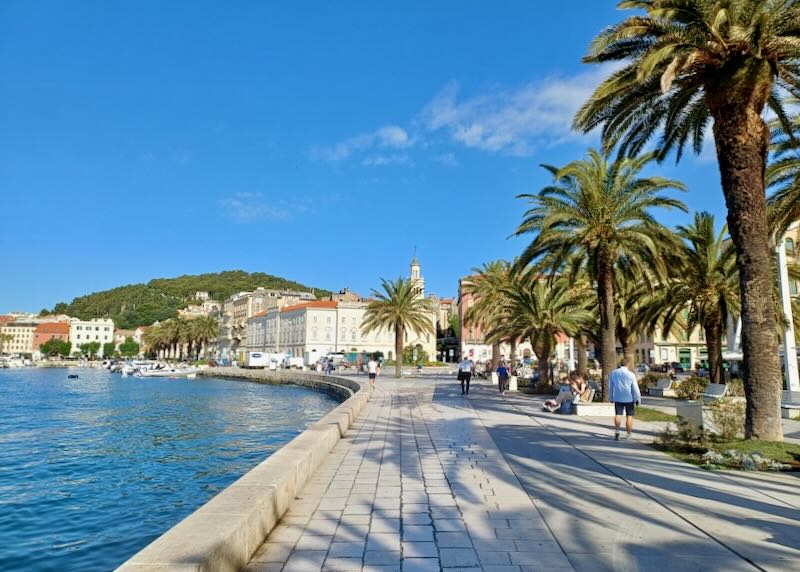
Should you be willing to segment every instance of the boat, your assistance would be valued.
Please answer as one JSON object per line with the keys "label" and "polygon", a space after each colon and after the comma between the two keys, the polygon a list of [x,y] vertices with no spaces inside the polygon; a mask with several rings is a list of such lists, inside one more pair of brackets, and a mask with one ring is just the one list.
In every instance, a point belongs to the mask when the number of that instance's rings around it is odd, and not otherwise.
{"label": "boat", "polygon": [[144,370],[134,374],[139,377],[172,377],[170,378],[180,377],[195,378],[198,370],[195,368],[153,368],[155,369]]}

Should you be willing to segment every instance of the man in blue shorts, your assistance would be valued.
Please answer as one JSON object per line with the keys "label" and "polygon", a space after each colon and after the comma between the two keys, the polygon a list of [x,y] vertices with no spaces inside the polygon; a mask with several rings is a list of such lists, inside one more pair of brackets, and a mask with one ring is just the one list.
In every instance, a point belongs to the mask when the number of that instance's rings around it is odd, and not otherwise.
{"label": "man in blue shorts", "polygon": [[626,437],[630,437],[632,433],[634,420],[635,409],[635,405],[641,403],[641,396],[637,380],[635,374],[628,369],[623,363],[618,368],[611,372],[609,379],[609,401],[613,402],[615,407],[615,415],[614,419],[615,431],[615,440],[620,440],[620,435],[621,417],[624,411],[626,417]]}

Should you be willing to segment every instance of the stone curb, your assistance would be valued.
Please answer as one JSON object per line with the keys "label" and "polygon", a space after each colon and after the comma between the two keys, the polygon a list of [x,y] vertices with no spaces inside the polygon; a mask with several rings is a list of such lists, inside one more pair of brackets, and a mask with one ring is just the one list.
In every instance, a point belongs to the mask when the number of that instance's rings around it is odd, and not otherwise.
{"label": "stone curb", "polygon": [[328,454],[357,418],[370,398],[370,390],[356,380],[298,372],[215,368],[206,370],[202,374],[245,379],[265,383],[291,383],[333,392],[346,397],[345,401],[224,490],[117,568],[119,572],[175,571],[184,572],[238,571],[246,565]]}

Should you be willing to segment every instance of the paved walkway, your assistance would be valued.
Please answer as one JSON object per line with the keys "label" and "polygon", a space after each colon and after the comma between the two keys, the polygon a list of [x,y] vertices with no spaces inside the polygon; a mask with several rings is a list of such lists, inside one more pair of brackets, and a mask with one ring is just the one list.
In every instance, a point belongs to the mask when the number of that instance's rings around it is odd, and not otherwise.
{"label": "paved walkway", "polygon": [[490,572],[640,570],[800,570],[800,479],[790,475],[723,474],[706,472],[679,462],[636,441],[614,442],[607,422],[539,413],[539,401],[523,395],[500,396],[490,385],[478,384],[466,400],[452,379],[417,378],[397,382],[384,378],[361,418],[338,445],[246,568],[247,572],[310,572],[326,570],[400,571],[483,570]]}

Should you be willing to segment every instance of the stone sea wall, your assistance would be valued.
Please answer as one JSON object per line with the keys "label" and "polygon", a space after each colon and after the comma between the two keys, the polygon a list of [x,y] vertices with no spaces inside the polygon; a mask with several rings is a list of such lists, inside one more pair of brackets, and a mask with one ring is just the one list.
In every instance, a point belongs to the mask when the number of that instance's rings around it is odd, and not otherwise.
{"label": "stone sea wall", "polygon": [[235,368],[211,368],[203,371],[201,375],[242,379],[263,383],[291,383],[333,393],[342,398],[343,402],[318,421],[123,564],[117,570],[123,572],[175,571],[180,572],[237,571],[246,564],[331,450],[346,432],[360,413],[370,397],[369,389],[357,380],[289,370],[246,370]]}

